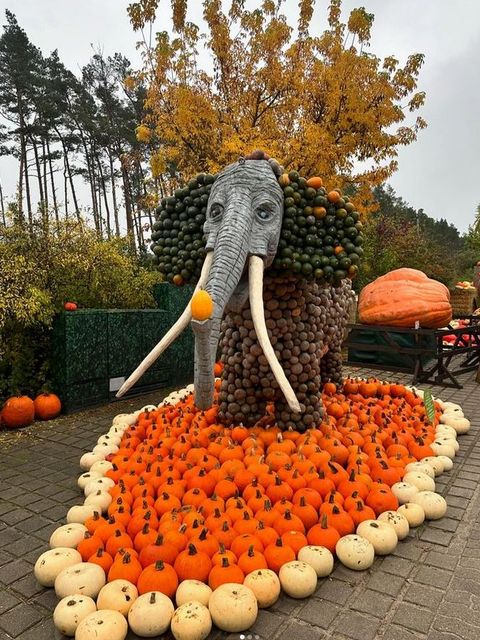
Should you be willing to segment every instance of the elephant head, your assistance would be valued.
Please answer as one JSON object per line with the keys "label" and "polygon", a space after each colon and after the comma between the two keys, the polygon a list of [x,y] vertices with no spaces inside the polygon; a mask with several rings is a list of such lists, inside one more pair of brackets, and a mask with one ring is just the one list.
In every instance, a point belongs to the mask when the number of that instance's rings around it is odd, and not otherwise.
{"label": "elephant head", "polygon": [[299,410],[295,396],[280,366],[269,341],[264,319],[262,295],[263,270],[271,265],[276,254],[283,218],[283,194],[269,160],[242,160],[229,166],[218,175],[210,194],[204,228],[206,236],[206,252],[214,252],[205,286],[214,303],[213,318],[202,322],[193,319],[191,323],[196,338],[195,387],[196,405],[203,409],[212,405],[214,387],[213,366],[218,344],[221,320],[227,307],[234,309],[242,308],[249,296],[255,329],[272,370],[292,409]]}

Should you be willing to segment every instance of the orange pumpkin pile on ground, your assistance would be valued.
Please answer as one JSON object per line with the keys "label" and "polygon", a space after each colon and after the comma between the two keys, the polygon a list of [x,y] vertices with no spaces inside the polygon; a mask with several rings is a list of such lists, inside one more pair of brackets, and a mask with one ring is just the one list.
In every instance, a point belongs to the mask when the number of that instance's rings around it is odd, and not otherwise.
{"label": "orange pumpkin pile on ground", "polygon": [[[89,532],[77,547],[83,559],[101,565],[110,580],[125,579],[137,585],[140,593],[157,590],[171,597],[181,580],[198,579],[215,588],[224,583],[242,583],[245,575],[256,569],[269,568],[278,573],[282,564],[295,559],[302,546],[321,545],[334,552],[339,537],[354,533],[359,523],[399,506],[390,486],[402,479],[407,464],[435,454],[429,446],[435,439],[435,426],[429,423],[422,400],[402,385],[347,379],[342,393],[330,382],[324,389],[325,418],[319,426],[304,433],[281,432],[274,426],[265,426],[227,428],[217,423],[217,407],[204,411],[196,410],[192,394],[176,404],[141,413],[135,423],[124,432],[118,452],[108,457],[114,466],[104,475],[116,483],[109,489],[112,500],[105,517],[96,515],[84,522]],[[441,413],[436,405],[436,424]]]}

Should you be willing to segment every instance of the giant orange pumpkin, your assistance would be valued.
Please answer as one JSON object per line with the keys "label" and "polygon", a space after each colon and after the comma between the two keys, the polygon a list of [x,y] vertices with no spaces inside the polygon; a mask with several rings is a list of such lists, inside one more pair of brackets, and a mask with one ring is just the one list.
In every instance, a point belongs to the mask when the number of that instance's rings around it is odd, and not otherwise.
{"label": "giant orange pumpkin", "polygon": [[34,402],[27,396],[10,397],[7,401],[6,401],[0,414],[2,423],[8,428],[14,428],[27,426],[33,422],[35,414]]}
{"label": "giant orange pumpkin", "polygon": [[437,328],[447,325],[452,317],[452,310],[449,291],[445,285],[429,278],[423,272],[408,268],[401,268],[385,274],[366,286],[360,293],[358,309],[359,316],[361,323],[376,325],[387,325],[399,327],[414,327],[417,320],[423,328]]}

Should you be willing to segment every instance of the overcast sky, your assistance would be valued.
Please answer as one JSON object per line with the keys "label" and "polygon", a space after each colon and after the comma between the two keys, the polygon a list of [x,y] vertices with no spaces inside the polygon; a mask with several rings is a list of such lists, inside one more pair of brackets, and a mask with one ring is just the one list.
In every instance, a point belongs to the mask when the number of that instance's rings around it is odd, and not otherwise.
{"label": "overcast sky", "polygon": [[[420,133],[417,142],[399,151],[399,171],[389,180],[397,193],[413,206],[437,218],[445,217],[464,232],[473,221],[476,207],[480,202],[479,170],[480,128],[479,82],[480,42],[480,0],[343,0],[344,14],[353,7],[364,5],[368,12],[375,13],[371,52],[380,56],[393,54],[403,63],[409,53],[422,52],[426,57],[418,88],[427,92],[427,103],[420,113],[427,120],[428,128]],[[137,66],[140,62],[136,46],[138,35],[131,29],[126,11],[130,0],[0,0],[2,23],[5,7],[13,12],[33,43],[46,55],[55,49],[59,50],[60,59],[76,74],[92,55],[92,46],[101,46],[107,56],[119,50]],[[6,197],[12,197],[16,189],[17,169],[10,159],[0,158],[0,178]],[[323,28],[328,0],[318,0],[314,22],[318,31]],[[285,13],[296,15],[298,0],[285,0]],[[170,0],[160,0],[166,15],[170,15]],[[168,24],[158,20],[156,26],[158,30],[167,28]],[[200,0],[190,0],[190,6],[195,5],[197,16]]]}

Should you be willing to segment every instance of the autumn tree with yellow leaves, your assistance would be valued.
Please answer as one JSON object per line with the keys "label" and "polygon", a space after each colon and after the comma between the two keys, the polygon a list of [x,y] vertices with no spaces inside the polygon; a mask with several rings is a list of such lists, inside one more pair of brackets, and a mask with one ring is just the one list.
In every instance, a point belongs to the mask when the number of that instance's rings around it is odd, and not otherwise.
{"label": "autumn tree with yellow leaves", "polygon": [[[157,32],[154,46],[146,46],[142,80],[147,81],[148,91],[143,134],[152,146],[152,170],[158,175],[172,165],[186,178],[199,171],[215,171],[255,148],[262,148],[282,162],[285,167],[298,169],[305,175],[321,175],[330,183],[343,187],[352,186],[366,198],[371,187],[382,182],[395,171],[399,146],[411,144],[426,124],[415,112],[424,104],[425,93],[417,90],[417,81],[424,57],[418,53],[410,55],[403,66],[393,55],[382,59],[369,52],[374,16],[362,8],[355,9],[342,21],[341,0],[332,0],[328,8],[327,29],[319,35],[312,34],[312,20],[317,0],[300,0],[296,24],[289,24],[282,10],[283,0],[263,0],[255,10],[247,10],[245,0],[203,0],[203,23],[188,22],[188,0],[172,0],[171,35],[166,31]],[[144,32],[154,24],[157,12],[166,11],[161,0],[139,0],[128,7],[133,28]]]}

